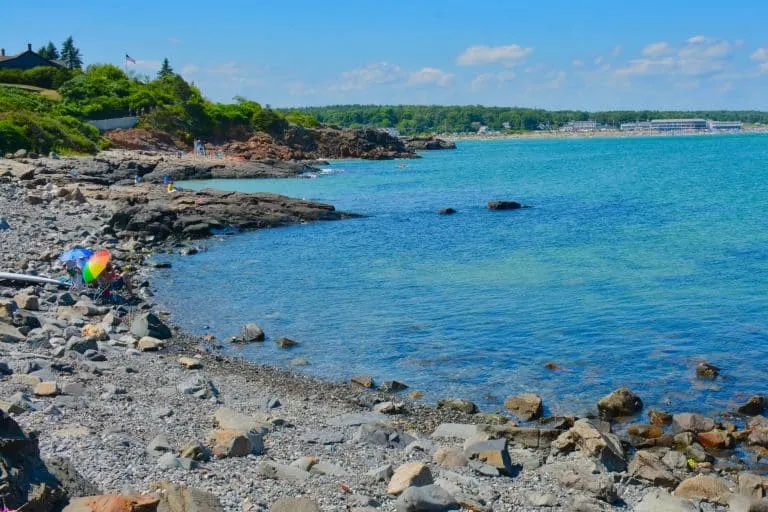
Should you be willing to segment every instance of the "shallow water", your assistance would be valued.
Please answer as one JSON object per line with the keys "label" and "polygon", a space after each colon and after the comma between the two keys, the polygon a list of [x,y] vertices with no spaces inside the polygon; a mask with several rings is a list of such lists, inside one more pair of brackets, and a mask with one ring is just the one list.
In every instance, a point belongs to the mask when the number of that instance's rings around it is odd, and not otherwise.
{"label": "shallow water", "polygon": [[[365,214],[367,218],[298,226],[243,234],[209,243],[210,251],[191,257],[173,257],[173,270],[159,271],[155,282],[160,300],[168,304],[176,320],[198,332],[230,337],[247,321],[258,322],[273,339],[284,334],[302,341],[301,346],[286,352],[267,342],[235,350],[254,361],[287,365],[291,357],[309,358],[308,372],[340,380],[356,374],[372,374],[378,381],[394,378],[426,391],[431,399],[448,395],[469,398],[493,410],[507,395],[535,390],[552,413],[582,413],[618,385],[631,387],[649,404],[672,410],[722,411],[750,394],[767,391],[765,366],[768,361],[768,212],[768,136],[740,136],[462,142],[456,151],[431,152],[399,169],[400,162],[340,161],[316,179],[215,181],[179,183],[183,187],[274,192],[332,203],[339,209]],[[722,367],[724,376],[714,382],[697,382],[693,370],[701,358]],[[516,199],[535,208],[513,211],[488,211],[484,204],[490,199]],[[435,211],[451,205],[459,214],[439,217]],[[562,370],[546,370],[546,362],[556,363]]]}

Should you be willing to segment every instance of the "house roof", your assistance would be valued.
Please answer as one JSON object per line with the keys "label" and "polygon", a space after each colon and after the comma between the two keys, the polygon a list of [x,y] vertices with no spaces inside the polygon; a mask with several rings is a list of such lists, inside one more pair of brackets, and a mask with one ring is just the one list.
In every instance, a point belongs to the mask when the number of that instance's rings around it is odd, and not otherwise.
{"label": "house roof", "polygon": [[31,53],[42,59],[43,59],[50,63],[54,66],[59,67],[66,67],[65,63],[59,60],[51,60],[45,59],[35,52],[29,49],[14,55],[0,56],[0,62],[5,62],[9,61],[14,60],[28,53]]}

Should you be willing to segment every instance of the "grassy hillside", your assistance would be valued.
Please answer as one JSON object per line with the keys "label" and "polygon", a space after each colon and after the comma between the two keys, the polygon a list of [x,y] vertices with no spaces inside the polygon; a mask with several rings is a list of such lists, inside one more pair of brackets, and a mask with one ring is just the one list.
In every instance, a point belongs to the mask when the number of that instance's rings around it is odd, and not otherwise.
{"label": "grassy hillside", "polygon": [[160,73],[156,79],[129,76],[114,65],[90,65],[84,72],[38,68],[28,71],[0,70],[0,110],[0,152],[11,152],[21,148],[39,152],[58,151],[95,152],[102,141],[86,120],[125,116],[129,114],[140,115],[139,127],[167,133],[175,139],[191,144],[194,137],[217,142],[247,137],[256,131],[277,132],[291,123],[314,127],[318,121],[310,115],[295,113],[282,114],[243,98],[236,98],[234,103],[226,104],[214,103],[204,98],[201,91],[170,70]]}

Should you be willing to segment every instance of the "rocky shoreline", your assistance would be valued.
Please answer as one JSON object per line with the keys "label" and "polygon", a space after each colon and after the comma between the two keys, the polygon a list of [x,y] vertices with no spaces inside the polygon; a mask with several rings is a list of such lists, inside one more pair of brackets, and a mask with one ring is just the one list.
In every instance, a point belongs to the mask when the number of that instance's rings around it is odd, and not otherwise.
{"label": "rocky shoreline", "polygon": [[[298,372],[254,364],[227,356],[219,349],[230,342],[193,336],[169,322],[169,316],[152,297],[150,255],[161,250],[195,252],[192,240],[231,226],[253,229],[319,220],[337,220],[351,216],[324,205],[267,194],[203,192],[165,193],[157,184],[129,184],[147,156],[124,153],[120,164],[101,171],[102,160],[117,161],[109,154],[81,160],[0,161],[0,267],[0,271],[57,276],[55,258],[72,244],[108,248],[122,266],[132,268],[135,296],[123,304],[105,304],[51,285],[32,286],[0,280],[0,496],[14,509],[29,501],[22,511],[65,510],[260,511],[432,510],[515,511],[521,510],[768,511],[768,479],[762,457],[768,456],[767,399],[757,395],[732,414],[712,418],[691,413],[675,414],[644,410],[640,395],[618,389],[596,404],[594,418],[542,417],[542,401],[533,393],[507,398],[505,415],[483,413],[470,401],[449,397],[434,407],[418,402],[419,393],[361,376],[348,383],[321,381]],[[256,325],[243,326],[240,342],[273,343],[290,350],[291,340],[267,337]],[[755,456],[741,461],[731,449],[741,445]],[[717,378],[716,367],[701,366],[699,378]],[[162,161],[143,174],[147,183],[157,171]]]}

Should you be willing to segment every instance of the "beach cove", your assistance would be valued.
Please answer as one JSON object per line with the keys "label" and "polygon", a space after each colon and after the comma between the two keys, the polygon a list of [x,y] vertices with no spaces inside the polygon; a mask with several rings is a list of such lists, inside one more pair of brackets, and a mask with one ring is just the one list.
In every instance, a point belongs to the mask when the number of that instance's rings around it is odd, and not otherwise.
{"label": "beach cove", "polygon": [[[68,458],[66,491],[69,496],[132,492],[168,503],[171,495],[209,510],[413,510],[412,504],[434,503],[437,510],[540,510],[558,506],[568,510],[659,510],[661,506],[725,511],[761,498],[765,487],[759,455],[764,424],[762,399],[740,401],[741,414],[712,404],[671,415],[651,410],[653,389],[645,387],[588,394],[589,410],[549,415],[555,401],[540,398],[505,388],[505,414],[496,414],[479,399],[481,413],[468,395],[445,393],[438,409],[421,403],[393,385],[373,391],[365,386],[383,384],[384,378],[328,381],[234,357],[226,337],[195,336],[200,321],[186,322],[172,303],[153,298],[154,282],[170,257],[165,251],[186,253],[185,259],[173,259],[170,272],[183,277],[184,266],[214,254],[221,247],[253,235],[245,233],[221,242],[176,242],[188,237],[207,237],[214,219],[243,214],[237,223],[257,228],[345,218],[345,211],[369,217],[254,232],[254,236],[306,231],[323,226],[348,226],[369,221],[376,212],[348,209],[341,194],[335,206],[262,194],[235,195],[219,192],[166,194],[150,183],[116,186],[118,165],[75,184],[63,163],[40,158],[3,167],[3,214],[11,228],[3,230],[3,262],[20,270],[50,274],[59,250],[75,243],[111,247],[119,262],[133,267],[140,303],[133,309],[105,306],[49,288],[2,285],[3,303],[10,322],[3,322],[3,356],[9,363],[0,391],[15,422],[39,432],[35,442],[45,460],[55,456]],[[437,209],[424,198],[420,209],[438,222],[460,218],[476,204],[474,214],[518,217],[545,210],[543,197],[521,190],[478,189],[474,198],[460,181],[453,184],[468,203],[442,200],[439,207],[456,206],[458,215],[438,218]],[[285,351],[297,365],[304,347],[318,342],[316,337],[300,337],[292,328],[274,332],[266,321],[249,317],[264,327],[269,348],[286,335],[301,343]],[[535,208],[503,212],[488,212],[486,200],[516,198]],[[225,327],[230,335],[252,334],[245,350],[259,344],[258,328],[242,329],[239,323]],[[720,452],[726,445],[743,447],[743,459]],[[419,172],[412,161],[403,169],[390,161],[390,169],[400,173]],[[226,276],[198,289],[205,294],[226,283]],[[411,212],[394,210],[392,220],[407,222]],[[390,378],[413,384],[399,373],[389,372]],[[341,163],[345,176],[355,163]],[[521,381],[529,393],[544,393]],[[700,382],[726,386],[721,380]],[[323,182],[336,176],[301,182]],[[204,243],[209,251],[194,253]],[[308,370],[318,363],[310,356]],[[236,209],[247,201],[253,207]]]}

